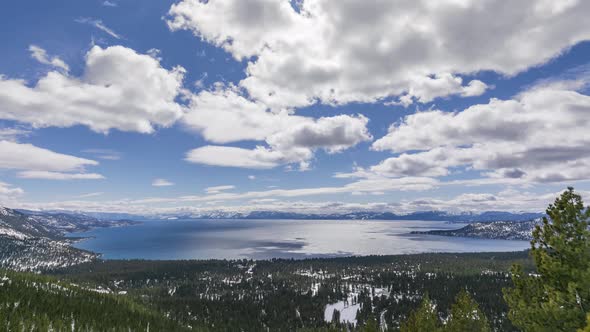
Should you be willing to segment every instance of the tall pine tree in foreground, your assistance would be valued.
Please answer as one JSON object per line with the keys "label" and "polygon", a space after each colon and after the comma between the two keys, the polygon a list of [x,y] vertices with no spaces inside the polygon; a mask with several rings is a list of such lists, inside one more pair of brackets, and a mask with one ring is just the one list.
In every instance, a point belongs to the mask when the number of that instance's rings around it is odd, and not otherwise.
{"label": "tall pine tree in foreground", "polygon": [[440,324],[435,304],[431,301],[427,294],[423,299],[419,308],[412,312],[406,321],[402,323],[400,331],[403,332],[435,332],[440,331]]}
{"label": "tall pine tree in foreground", "polygon": [[428,296],[424,297],[419,308],[412,312],[406,321],[402,323],[400,331],[405,332],[461,332],[465,331],[476,332],[487,332],[491,331],[488,320],[484,314],[479,308],[479,306],[472,298],[467,291],[462,290],[457,296],[448,314],[447,320],[444,325],[439,319],[435,304],[430,300]]}
{"label": "tall pine tree in foreground", "polygon": [[509,317],[513,324],[525,331],[575,331],[586,327],[586,318],[590,308],[590,233],[588,229],[590,217],[590,210],[584,207],[581,197],[570,187],[545,210],[549,218],[543,218],[543,224],[534,230],[531,245],[531,254],[537,269],[537,274],[527,275],[519,265],[512,268],[514,287],[504,290],[504,296],[510,308]]}
{"label": "tall pine tree in foreground", "polygon": [[480,309],[478,304],[471,297],[467,291],[463,290],[457,295],[455,303],[451,306],[449,317],[444,329],[444,331],[453,332],[461,332],[465,331],[480,332],[492,332],[486,317]]}

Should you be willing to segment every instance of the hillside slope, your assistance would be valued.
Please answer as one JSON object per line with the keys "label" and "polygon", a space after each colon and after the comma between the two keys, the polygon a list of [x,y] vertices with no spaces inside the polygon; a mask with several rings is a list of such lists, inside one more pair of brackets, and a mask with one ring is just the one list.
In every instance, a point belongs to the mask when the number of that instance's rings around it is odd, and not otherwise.
{"label": "hillside slope", "polygon": [[120,295],[103,294],[47,277],[0,270],[0,331],[53,331],[57,332],[66,331],[182,331],[189,330],[153,311]]}
{"label": "hillside slope", "polygon": [[31,217],[17,211],[0,207],[0,268],[8,268],[19,271],[41,271],[54,268],[66,267],[94,260],[99,255],[71,247],[72,239],[65,238],[63,230],[54,226],[46,219],[39,217]]}

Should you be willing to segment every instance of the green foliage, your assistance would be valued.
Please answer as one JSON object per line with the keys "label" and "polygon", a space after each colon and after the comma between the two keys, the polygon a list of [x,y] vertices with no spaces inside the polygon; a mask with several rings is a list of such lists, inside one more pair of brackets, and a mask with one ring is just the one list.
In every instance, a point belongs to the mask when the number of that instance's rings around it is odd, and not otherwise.
{"label": "green foliage", "polygon": [[[438,317],[446,317],[459,291],[467,289],[493,324],[495,330],[508,331],[515,330],[506,316],[507,309],[500,290],[512,284],[506,272],[515,261],[527,267],[533,265],[526,252],[512,253],[458,253],[376,256],[297,260],[277,259],[266,261],[236,260],[176,261],[106,260],[75,266],[59,272],[59,276],[78,284],[128,291],[128,297],[153,309],[165,313],[172,319],[186,325],[206,326],[212,330],[239,331],[287,331],[305,329],[360,331],[376,326],[395,331],[414,308],[420,305],[422,290],[427,290],[430,298],[436,301]],[[324,320],[325,305],[345,300],[351,305],[359,304],[356,325]],[[390,296],[383,296],[376,292],[377,287]],[[310,291],[313,284],[316,292]]]}
{"label": "green foliage", "polygon": [[361,330],[363,332],[379,332],[379,325],[374,317],[372,317],[365,323]]}
{"label": "green foliage", "polygon": [[491,331],[487,318],[479,308],[479,305],[471,297],[467,292],[463,290],[457,295],[456,302],[452,305],[447,323],[445,326],[444,331],[453,332],[461,332],[465,331],[480,332],[486,332]]}
{"label": "green foliage", "polygon": [[580,332],[590,332],[590,313],[587,314],[587,320],[586,318],[587,323],[585,327],[585,328],[577,330]]}
{"label": "green foliage", "polygon": [[47,277],[0,270],[0,331],[147,331],[187,331],[188,329],[145,307],[120,296],[98,293],[75,286]]}
{"label": "green foliage", "polygon": [[441,327],[439,320],[437,311],[435,306],[427,295],[423,299],[419,308],[413,311],[405,322],[401,324],[400,332],[435,332],[440,331]]}
{"label": "green foliage", "polygon": [[504,290],[506,300],[510,308],[509,317],[514,324],[525,331],[575,331],[585,325],[586,314],[590,309],[590,233],[588,229],[590,216],[590,210],[584,207],[581,197],[570,187],[547,208],[548,218],[543,218],[543,224],[535,229],[531,243],[531,253],[538,275],[527,275],[519,265],[512,268],[514,287]]}
{"label": "green foliage", "polygon": [[466,331],[475,332],[490,332],[491,330],[489,323],[486,316],[480,309],[478,303],[474,301],[467,291],[461,290],[457,296],[448,313],[445,325],[440,321],[436,305],[432,302],[428,296],[424,297],[419,308],[412,312],[406,321],[401,324],[400,332],[460,332]]}

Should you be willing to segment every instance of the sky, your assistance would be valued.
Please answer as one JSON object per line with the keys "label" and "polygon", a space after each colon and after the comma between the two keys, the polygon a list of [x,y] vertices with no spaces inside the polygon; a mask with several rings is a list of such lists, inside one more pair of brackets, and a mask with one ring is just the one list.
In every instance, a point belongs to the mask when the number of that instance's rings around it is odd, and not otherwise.
{"label": "sky", "polygon": [[142,1],[138,0],[36,1],[24,0],[0,4],[0,205],[17,208],[142,213],[172,213],[268,210],[320,213],[370,210],[403,213],[431,210],[457,211],[542,211],[560,191],[571,185],[590,199],[590,42],[590,1],[531,0],[522,2],[453,0],[430,1],[224,0]]}

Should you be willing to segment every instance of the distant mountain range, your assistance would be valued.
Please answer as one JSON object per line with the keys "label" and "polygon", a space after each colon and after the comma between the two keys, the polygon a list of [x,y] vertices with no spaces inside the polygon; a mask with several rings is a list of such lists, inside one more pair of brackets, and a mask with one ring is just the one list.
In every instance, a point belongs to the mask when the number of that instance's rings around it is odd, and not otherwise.
{"label": "distant mountain range", "polygon": [[[73,216],[77,219],[87,218],[91,221],[133,220],[137,221],[141,220],[192,219],[273,219],[300,220],[304,219],[311,220],[409,220],[444,221],[462,223],[493,221],[503,220],[508,221],[524,221],[542,217],[544,213],[491,211],[481,212],[465,212],[455,213],[443,211],[422,211],[404,214],[389,212],[363,211],[340,213],[302,213],[264,210],[247,212],[229,211],[218,210],[203,212],[171,213],[138,215],[123,213],[113,213],[78,211],[52,210],[43,212],[27,210],[16,210],[29,215]],[[92,226],[90,222],[90,228],[104,226],[96,225]]]}
{"label": "distant mountain range", "polygon": [[490,211],[479,213],[470,212],[458,213],[452,213],[441,211],[431,211],[417,212],[406,214],[399,214],[388,212],[353,212],[338,214],[313,214],[297,213],[274,211],[254,211],[245,213],[237,212],[215,211],[204,213],[172,214],[165,214],[149,216],[145,218],[156,219],[294,219],[298,220],[302,219],[315,220],[412,220],[435,221],[443,221],[463,223],[476,222],[497,221],[501,220],[506,221],[524,221],[539,218],[545,214],[539,213],[527,213],[529,212],[516,213],[497,211]]}
{"label": "distant mountain range", "polygon": [[47,269],[65,267],[90,261],[98,258],[97,254],[71,247],[75,239],[65,237],[66,233],[86,231],[98,227],[110,227],[134,224],[139,222],[129,220],[115,221],[103,221],[89,216],[77,214],[35,212],[25,213],[16,210],[0,207],[0,267],[23,271],[39,271]]}
{"label": "distant mountain range", "polygon": [[412,232],[412,234],[423,234],[458,237],[465,237],[487,239],[523,240],[530,241],[532,238],[532,233],[536,225],[542,225],[541,217],[536,219],[525,221],[505,221],[479,222],[471,223],[461,228],[454,230],[433,230],[421,232],[417,231]]}

